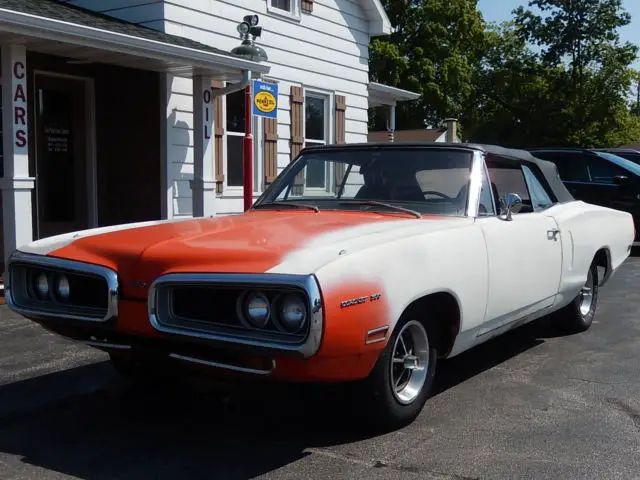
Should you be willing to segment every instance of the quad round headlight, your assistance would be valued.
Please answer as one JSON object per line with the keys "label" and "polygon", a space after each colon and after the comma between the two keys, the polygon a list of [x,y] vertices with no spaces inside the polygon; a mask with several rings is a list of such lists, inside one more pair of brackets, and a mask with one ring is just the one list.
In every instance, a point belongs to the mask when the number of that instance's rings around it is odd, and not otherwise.
{"label": "quad round headlight", "polygon": [[68,278],[64,275],[58,276],[56,287],[56,291],[59,297],[66,301],[70,297],[70,284]]}
{"label": "quad round headlight", "polygon": [[265,295],[261,293],[250,293],[245,300],[245,305],[244,309],[247,320],[253,327],[260,328],[264,328],[268,321],[270,313],[270,305],[269,301]]}
{"label": "quad round headlight", "polygon": [[307,311],[304,299],[297,295],[289,294],[282,297],[278,304],[278,322],[283,329],[290,333],[297,333],[301,331],[305,325],[307,320]]}
{"label": "quad round headlight", "polygon": [[41,273],[37,278],[35,287],[39,296],[43,298],[47,296],[49,292],[49,282],[47,277],[45,273]]}

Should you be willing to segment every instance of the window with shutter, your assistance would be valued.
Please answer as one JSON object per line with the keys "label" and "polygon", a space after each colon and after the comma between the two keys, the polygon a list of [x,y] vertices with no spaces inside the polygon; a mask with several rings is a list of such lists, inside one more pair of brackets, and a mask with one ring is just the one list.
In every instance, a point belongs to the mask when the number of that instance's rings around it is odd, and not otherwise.
{"label": "window with shutter", "polygon": [[[214,158],[216,187],[217,193],[222,193],[224,184],[224,169],[223,165],[224,157],[223,141],[224,133],[224,127],[222,97],[218,96],[214,100]],[[223,83],[220,81],[213,81],[212,86],[214,89],[223,87]]]}
{"label": "window with shutter", "polygon": [[267,12],[283,16],[288,16],[293,18],[300,19],[301,12],[310,13],[313,8],[313,0],[267,0]]}

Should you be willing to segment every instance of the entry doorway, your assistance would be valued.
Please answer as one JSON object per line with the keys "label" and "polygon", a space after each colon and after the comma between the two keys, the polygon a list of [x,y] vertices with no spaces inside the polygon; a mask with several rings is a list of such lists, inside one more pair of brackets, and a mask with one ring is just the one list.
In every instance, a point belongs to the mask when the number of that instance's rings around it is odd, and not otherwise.
{"label": "entry doorway", "polygon": [[93,115],[94,92],[92,79],[43,72],[34,72],[34,141],[35,151],[34,168],[36,181],[34,206],[37,239],[97,226],[96,183],[96,167],[94,143],[95,133],[95,123]]}

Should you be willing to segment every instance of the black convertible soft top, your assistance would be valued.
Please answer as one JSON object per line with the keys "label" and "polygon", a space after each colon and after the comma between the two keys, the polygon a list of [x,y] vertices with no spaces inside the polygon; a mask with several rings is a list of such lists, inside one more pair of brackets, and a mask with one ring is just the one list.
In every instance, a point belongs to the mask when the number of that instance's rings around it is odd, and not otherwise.
{"label": "black convertible soft top", "polygon": [[300,153],[307,151],[330,150],[361,150],[366,149],[379,150],[383,149],[430,148],[444,149],[473,150],[500,157],[500,160],[507,161],[527,162],[538,167],[559,203],[574,201],[575,199],[566,188],[559,175],[556,165],[552,162],[535,157],[529,152],[525,150],[506,148],[494,145],[467,143],[429,142],[380,142],[378,143],[364,143],[336,144],[306,147]]}

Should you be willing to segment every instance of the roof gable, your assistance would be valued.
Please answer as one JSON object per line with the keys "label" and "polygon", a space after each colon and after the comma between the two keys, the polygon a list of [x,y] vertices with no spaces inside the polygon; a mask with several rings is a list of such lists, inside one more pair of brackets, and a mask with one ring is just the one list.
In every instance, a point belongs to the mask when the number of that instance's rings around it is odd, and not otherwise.
{"label": "roof gable", "polygon": [[375,36],[392,34],[393,28],[389,19],[380,0],[360,0],[360,4],[365,13],[367,19],[369,23],[369,36]]}

